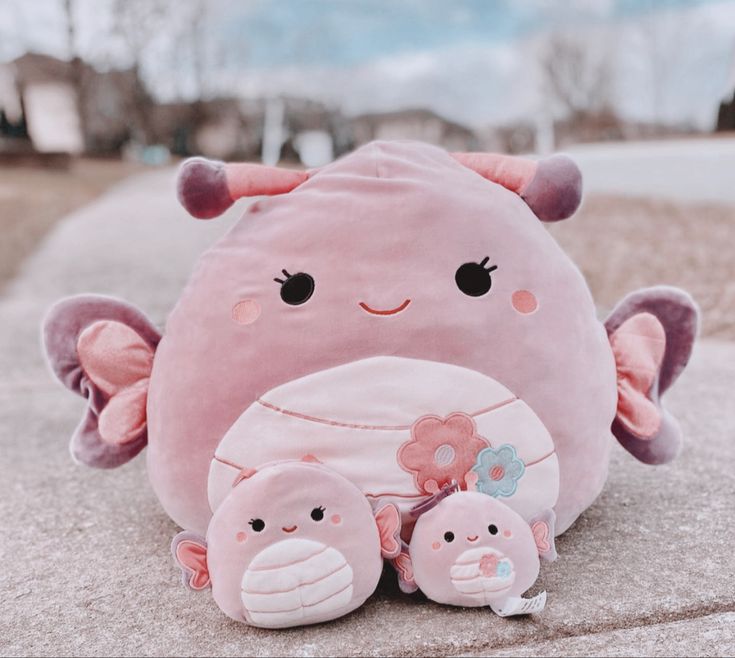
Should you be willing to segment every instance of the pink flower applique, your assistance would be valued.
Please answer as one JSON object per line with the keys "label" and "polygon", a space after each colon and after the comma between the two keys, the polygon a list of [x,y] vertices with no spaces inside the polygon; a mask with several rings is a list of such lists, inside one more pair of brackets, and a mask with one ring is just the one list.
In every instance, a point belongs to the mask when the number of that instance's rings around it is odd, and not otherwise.
{"label": "pink flower applique", "polygon": [[414,475],[414,480],[419,491],[428,494],[437,493],[443,486],[455,481],[465,488],[464,476],[473,467],[478,452],[488,446],[488,442],[477,434],[475,421],[466,414],[458,412],[443,418],[431,415],[422,417],[415,422],[411,429],[411,439],[402,445],[397,454],[398,462],[403,469]]}
{"label": "pink flower applique", "polygon": [[479,565],[481,574],[485,577],[489,578],[497,575],[498,563],[498,557],[494,554],[490,553],[482,556]]}

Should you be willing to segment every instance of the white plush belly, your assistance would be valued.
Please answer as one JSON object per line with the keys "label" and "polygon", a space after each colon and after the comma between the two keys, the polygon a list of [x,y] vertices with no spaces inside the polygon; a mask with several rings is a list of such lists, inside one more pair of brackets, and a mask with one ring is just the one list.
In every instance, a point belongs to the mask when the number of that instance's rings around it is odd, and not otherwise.
{"label": "white plush belly", "polygon": [[479,547],[464,552],[457,559],[450,572],[451,581],[456,590],[479,605],[486,605],[499,597],[510,588],[515,579],[515,573],[512,563],[499,552],[489,548]]}
{"label": "white plush belly", "polygon": [[253,624],[266,627],[276,627],[289,626],[329,619],[348,605],[353,597],[353,572],[342,553],[336,549],[314,541],[303,539],[289,539],[277,543],[265,549],[254,558],[243,576],[241,599],[247,615]]}
{"label": "white plush belly", "polygon": [[[417,488],[413,473],[402,467],[397,457],[400,447],[412,439],[412,426],[425,416],[447,417],[458,412],[473,418],[479,435],[494,448],[504,444],[511,444],[526,467],[514,493],[503,500],[527,519],[553,506],[558,498],[558,463],[551,436],[530,407],[497,381],[478,372],[448,364],[396,357],[377,357],[351,363],[294,380],[268,392],[246,410],[228,431],[218,447],[210,469],[209,484],[210,505],[214,510],[228,493],[239,470],[244,467],[254,468],[272,461],[301,458],[309,453],[352,481],[371,499],[385,499],[397,503],[404,512],[426,495]],[[449,451],[438,451],[435,458],[446,459]]]}

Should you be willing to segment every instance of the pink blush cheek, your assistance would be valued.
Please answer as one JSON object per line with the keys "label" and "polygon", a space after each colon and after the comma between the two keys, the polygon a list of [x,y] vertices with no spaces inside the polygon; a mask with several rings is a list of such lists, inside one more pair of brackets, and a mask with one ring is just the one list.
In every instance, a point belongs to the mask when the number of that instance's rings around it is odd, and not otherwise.
{"label": "pink blush cheek", "polygon": [[247,539],[247,535],[246,533],[241,531],[236,534],[236,539],[238,543],[242,543],[246,541]]}
{"label": "pink blush cheek", "polygon": [[331,516],[331,522],[336,525],[340,525],[342,520],[340,515],[339,514],[335,514]]}
{"label": "pink blush cheek", "polygon": [[435,550],[439,550],[441,547],[441,543],[436,541],[432,543],[432,549]]}
{"label": "pink blush cheek", "polygon": [[511,531],[507,529],[503,531],[503,535],[506,539],[510,539],[513,536]]}
{"label": "pink blush cheek", "polygon": [[247,299],[237,303],[232,310],[232,319],[237,323],[243,325],[248,325],[253,323],[260,317],[261,311],[261,307],[257,301],[253,299]]}
{"label": "pink blush cheek", "polygon": [[528,290],[516,290],[512,295],[511,300],[513,308],[520,314],[526,315],[534,313],[538,308],[538,302],[534,294]]}

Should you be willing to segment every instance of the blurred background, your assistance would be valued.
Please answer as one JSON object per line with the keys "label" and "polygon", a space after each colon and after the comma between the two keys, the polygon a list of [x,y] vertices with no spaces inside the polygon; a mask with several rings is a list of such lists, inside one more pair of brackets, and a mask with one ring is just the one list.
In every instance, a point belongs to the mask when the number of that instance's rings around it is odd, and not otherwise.
{"label": "blurred background", "polygon": [[0,126],[3,155],[43,154],[48,159],[65,155],[125,156],[154,164],[173,157],[202,153],[211,157],[298,161],[316,166],[371,139],[405,137],[433,142],[454,150],[549,151],[580,142],[615,141],[735,130],[735,3],[693,0],[310,0],[5,0],[0,3]]}
{"label": "blurred background", "polygon": [[128,175],[191,155],[317,167],[370,140],[405,138],[431,142],[449,149],[543,154],[558,150],[570,151],[584,169],[588,194],[577,225],[551,228],[581,266],[602,304],[609,304],[631,287],[661,281],[690,287],[707,310],[706,333],[732,338],[735,301],[731,260],[721,242],[733,239],[735,132],[735,3],[731,0],[149,0],[0,0],[0,214],[6,238],[0,265],[0,285],[9,279],[55,221]]}

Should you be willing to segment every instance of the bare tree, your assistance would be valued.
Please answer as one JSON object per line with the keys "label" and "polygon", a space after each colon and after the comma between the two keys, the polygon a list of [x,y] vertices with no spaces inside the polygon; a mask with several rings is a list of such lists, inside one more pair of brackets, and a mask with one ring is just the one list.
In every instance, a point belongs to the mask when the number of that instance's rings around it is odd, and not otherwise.
{"label": "bare tree", "polygon": [[556,32],[550,34],[541,51],[540,68],[545,104],[539,111],[538,129],[543,126],[543,141],[537,133],[537,147],[541,141],[546,149],[565,143],[606,139],[621,139],[622,127],[614,107],[615,78],[613,48],[606,35],[583,33]]}
{"label": "bare tree", "polygon": [[547,92],[560,111],[566,115],[592,114],[609,111],[612,106],[613,77],[612,60],[606,48],[596,44],[594,49],[589,41],[577,36],[557,32],[550,35],[541,55],[541,69]]}
{"label": "bare tree", "polygon": [[636,56],[635,61],[647,79],[646,83],[650,92],[651,114],[656,123],[663,124],[672,118],[666,114],[673,94],[681,83],[681,73],[683,64],[696,58],[701,48],[702,40],[707,38],[707,34],[700,20],[683,11],[657,6],[655,2],[649,0],[644,4],[645,10],[637,20],[631,22],[628,30],[631,47]]}
{"label": "bare tree", "polygon": [[[231,93],[231,89],[223,81],[223,69],[229,51],[233,49],[232,39],[223,40],[221,31],[213,38],[213,25],[218,17],[210,0],[177,0],[177,23],[171,27],[174,44],[169,53],[173,59],[172,73],[176,76],[179,96],[185,95],[195,100],[205,100],[216,96],[223,91]],[[242,42],[242,36],[238,35],[237,41]],[[187,90],[186,94],[181,93],[183,89]]]}
{"label": "bare tree", "polygon": [[132,103],[134,136],[140,141],[146,143],[151,139],[153,132],[150,114],[153,104],[153,100],[145,85],[144,69],[146,58],[157,37],[161,33],[168,16],[168,10],[172,8],[169,0],[115,0],[112,8],[113,20],[113,32],[121,38],[127,49],[136,82]]}

